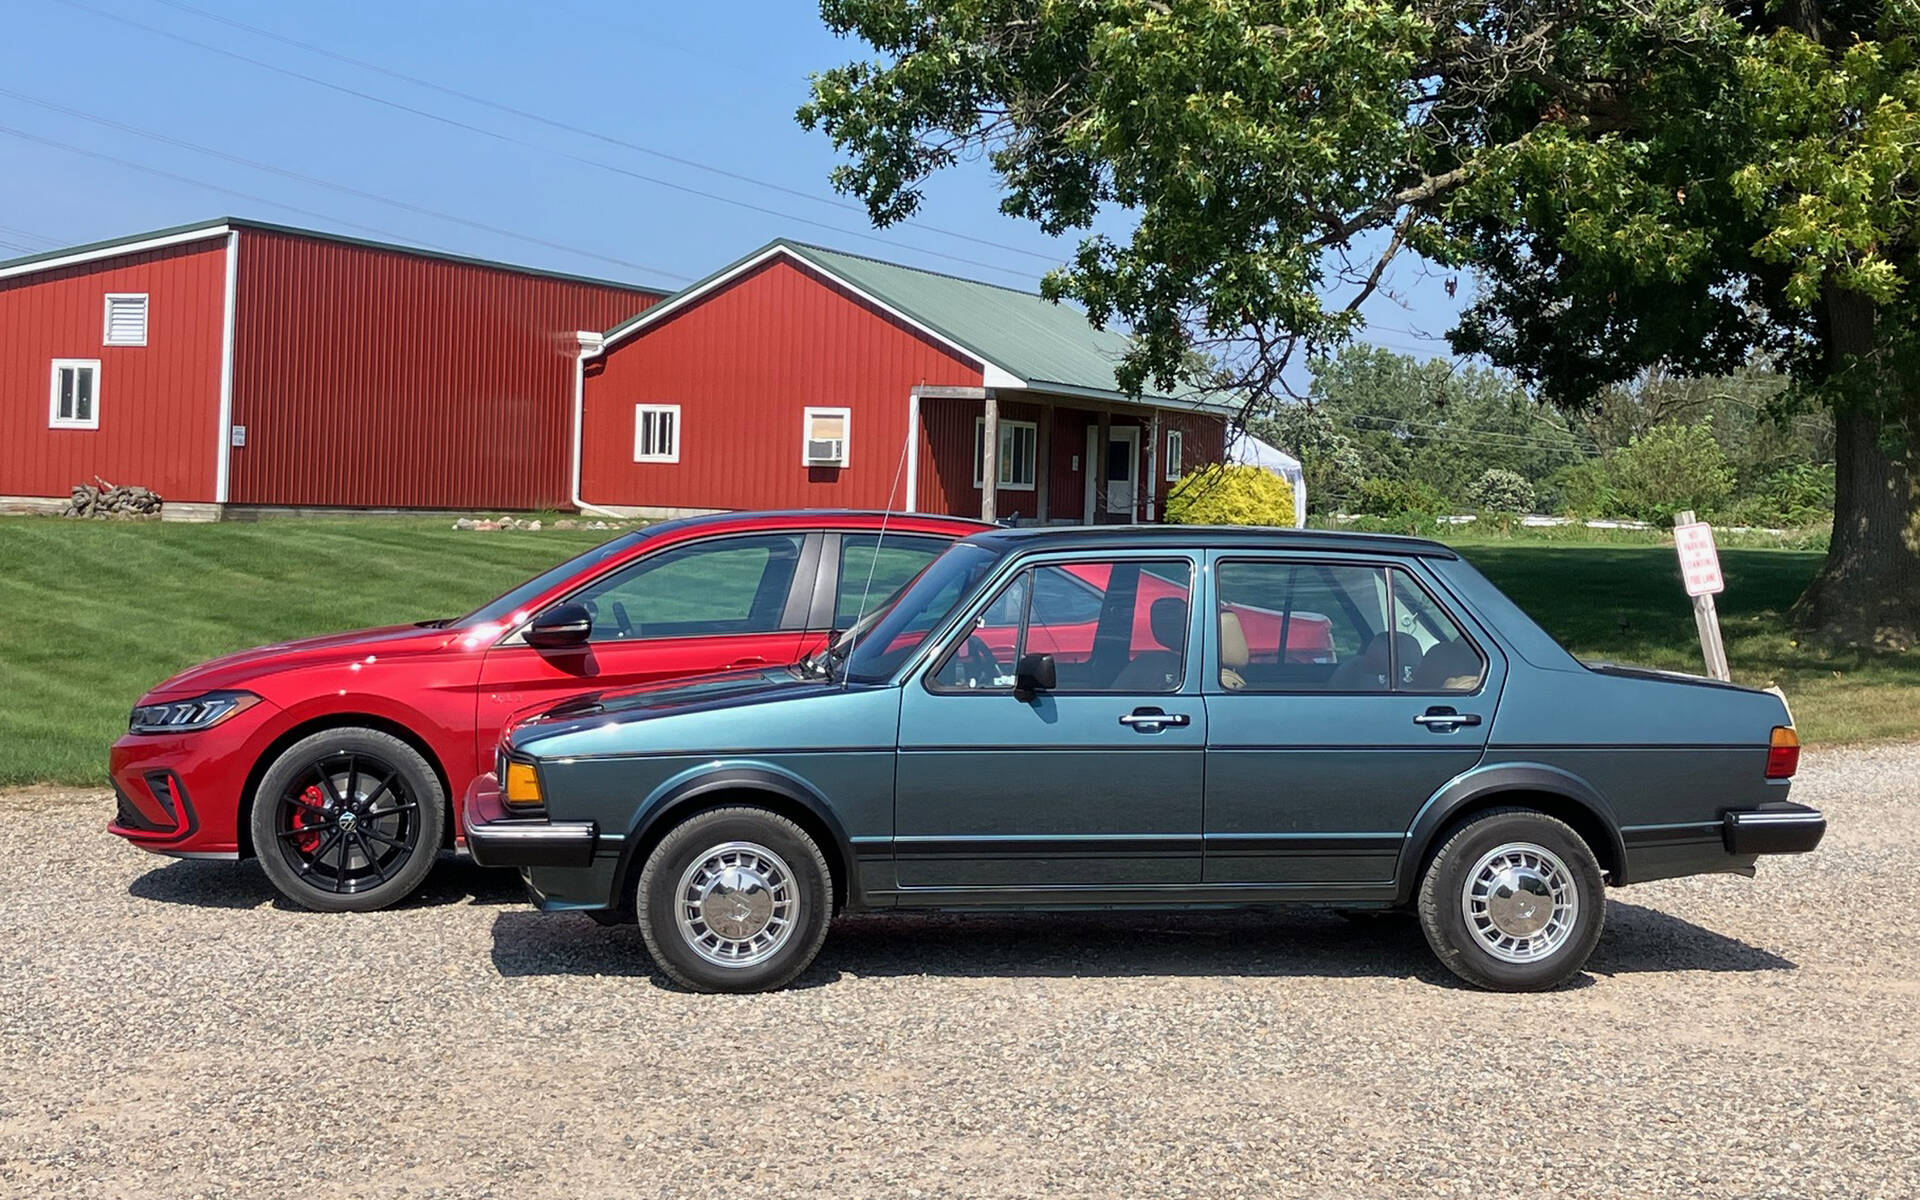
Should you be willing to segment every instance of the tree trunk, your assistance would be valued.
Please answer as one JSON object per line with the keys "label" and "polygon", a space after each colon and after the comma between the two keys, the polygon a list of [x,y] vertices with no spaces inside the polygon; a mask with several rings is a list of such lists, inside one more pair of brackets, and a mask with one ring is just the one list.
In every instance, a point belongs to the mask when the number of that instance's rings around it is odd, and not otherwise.
{"label": "tree trunk", "polygon": [[[1913,463],[1915,397],[1910,394],[1888,399],[1854,395],[1842,401],[1836,411],[1836,491],[1834,527],[1828,556],[1819,574],[1793,608],[1794,623],[1807,634],[1829,644],[1904,650],[1920,645],[1920,498]],[[1857,293],[1831,288],[1825,300],[1829,368],[1836,371],[1873,348],[1875,311],[1871,301]],[[1882,439],[1891,423],[1897,436],[1891,454]]]}

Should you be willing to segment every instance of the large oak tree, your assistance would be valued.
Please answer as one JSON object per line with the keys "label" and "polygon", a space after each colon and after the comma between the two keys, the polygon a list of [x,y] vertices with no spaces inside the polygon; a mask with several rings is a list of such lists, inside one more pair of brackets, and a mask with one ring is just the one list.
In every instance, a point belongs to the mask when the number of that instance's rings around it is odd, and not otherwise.
{"label": "large oak tree", "polygon": [[1726,373],[1761,355],[1791,373],[1800,401],[1832,406],[1837,420],[1838,506],[1830,556],[1795,615],[1840,642],[1920,645],[1920,335],[1920,62],[1920,0],[822,0],[828,27],[870,43],[876,56],[818,74],[801,122],[824,128],[848,158],[834,178],[884,225],[912,215],[930,174],[981,153],[1005,183],[1004,210],[1053,232],[1088,231],[1103,208],[1133,217],[1128,237],[1083,236],[1075,256],[1045,280],[1048,294],[1082,303],[1094,322],[1125,321],[1137,334],[1122,382],[1171,386],[1197,348],[1222,361],[1233,384],[1271,396],[1291,355],[1340,343],[1360,327],[1356,309],[1401,252],[1474,273],[1481,287],[1450,339],[1459,352],[1485,354],[1554,402],[1574,407],[1655,363],[1682,374]]}

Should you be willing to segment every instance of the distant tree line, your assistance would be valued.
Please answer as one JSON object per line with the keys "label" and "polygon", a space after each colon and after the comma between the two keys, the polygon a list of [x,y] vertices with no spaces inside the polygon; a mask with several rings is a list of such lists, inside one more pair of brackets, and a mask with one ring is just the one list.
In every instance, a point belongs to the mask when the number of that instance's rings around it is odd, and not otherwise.
{"label": "distant tree line", "polygon": [[1799,527],[1831,520],[1834,498],[1834,431],[1830,412],[1794,406],[1784,377],[1758,366],[1722,376],[1686,378],[1651,369],[1629,383],[1603,389],[1587,407],[1569,412],[1539,404],[1508,374],[1440,359],[1420,360],[1375,346],[1356,344],[1314,362],[1306,402],[1273,405],[1249,420],[1250,431],[1302,460],[1310,505],[1317,514],[1340,512],[1392,517],[1460,512],[1536,512],[1584,518],[1615,517],[1670,524],[1674,512],[1691,509],[1723,524]]}

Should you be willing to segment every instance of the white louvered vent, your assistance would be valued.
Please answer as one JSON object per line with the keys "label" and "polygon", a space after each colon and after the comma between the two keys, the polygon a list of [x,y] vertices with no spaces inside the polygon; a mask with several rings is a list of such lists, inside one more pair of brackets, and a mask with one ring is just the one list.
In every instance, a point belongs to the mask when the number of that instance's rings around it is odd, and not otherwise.
{"label": "white louvered vent", "polygon": [[111,294],[106,297],[106,307],[104,343],[110,346],[143,346],[147,344],[148,317],[148,296],[144,294]]}

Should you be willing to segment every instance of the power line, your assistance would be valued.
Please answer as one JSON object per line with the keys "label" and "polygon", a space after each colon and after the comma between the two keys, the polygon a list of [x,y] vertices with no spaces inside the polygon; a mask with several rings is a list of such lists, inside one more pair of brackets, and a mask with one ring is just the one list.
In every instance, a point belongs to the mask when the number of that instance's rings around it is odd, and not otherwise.
{"label": "power line", "polygon": [[0,225],[0,234],[4,234],[12,238],[26,239],[31,242],[37,242],[49,247],[61,245],[63,240],[50,237],[46,235],[10,226]]}
{"label": "power line", "polygon": [[687,194],[888,246],[984,269],[1027,278],[1030,272],[929,249],[904,246],[877,235],[853,230],[637,172],[612,163],[562,150],[370,93],[160,28],[75,0],[55,0],[62,5],[259,68],[492,139],[544,153]]}
{"label": "power line", "polygon": [[0,95],[8,98],[126,133],[153,140],[249,168],[281,176],[309,186],[330,190],[500,236],[689,283],[692,277],[656,267],[606,255],[354,188],[208,147],[1,87]]}
{"label": "power line", "polygon": [[[578,125],[504,103],[371,62],[358,59],[321,46],[175,0],[154,0],[155,3],[345,64],[555,129],[747,184],[809,201],[865,215],[865,207],[734,171],[620,138],[590,127]],[[1032,250],[958,231],[911,220],[902,223],[932,233],[1056,264],[1060,256]]]}
{"label": "power line", "polygon": [[120,167],[225,195],[347,228],[411,244],[420,248],[454,254],[449,248],[383,228],[345,220],[332,215],[186,176],[102,152],[87,149],[0,124],[0,134],[65,152],[106,162]]}

